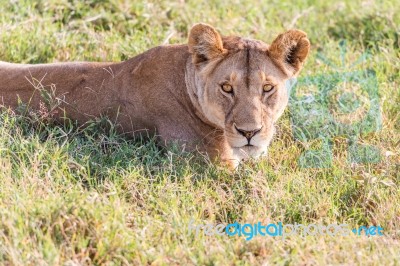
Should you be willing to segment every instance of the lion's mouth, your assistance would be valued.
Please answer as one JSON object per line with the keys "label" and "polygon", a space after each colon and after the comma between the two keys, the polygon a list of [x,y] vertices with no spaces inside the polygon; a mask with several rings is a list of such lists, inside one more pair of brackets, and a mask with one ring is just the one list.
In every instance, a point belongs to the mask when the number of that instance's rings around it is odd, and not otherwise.
{"label": "lion's mouth", "polygon": [[237,146],[231,146],[232,148],[241,149],[251,149],[256,148],[258,147],[252,144],[245,144],[247,145]]}

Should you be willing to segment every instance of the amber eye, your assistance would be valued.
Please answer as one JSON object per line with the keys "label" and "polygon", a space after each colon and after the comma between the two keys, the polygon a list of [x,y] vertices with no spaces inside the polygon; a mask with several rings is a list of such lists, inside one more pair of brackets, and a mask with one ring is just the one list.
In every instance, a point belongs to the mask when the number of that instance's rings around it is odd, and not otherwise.
{"label": "amber eye", "polygon": [[229,93],[233,93],[233,87],[231,85],[227,84],[223,84],[221,87],[224,92]]}
{"label": "amber eye", "polygon": [[274,86],[269,84],[265,84],[263,87],[263,92],[269,92],[273,90],[274,88]]}

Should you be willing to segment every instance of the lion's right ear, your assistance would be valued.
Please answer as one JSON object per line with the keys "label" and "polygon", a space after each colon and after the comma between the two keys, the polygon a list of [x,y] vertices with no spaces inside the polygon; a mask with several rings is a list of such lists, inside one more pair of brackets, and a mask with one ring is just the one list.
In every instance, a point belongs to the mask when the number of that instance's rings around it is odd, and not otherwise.
{"label": "lion's right ear", "polygon": [[193,61],[194,64],[198,64],[207,61],[220,57],[227,53],[227,50],[223,48],[223,44],[222,39],[220,35],[212,26],[205,24],[200,23],[193,26],[190,31],[189,36],[188,42],[189,52],[192,53]]}

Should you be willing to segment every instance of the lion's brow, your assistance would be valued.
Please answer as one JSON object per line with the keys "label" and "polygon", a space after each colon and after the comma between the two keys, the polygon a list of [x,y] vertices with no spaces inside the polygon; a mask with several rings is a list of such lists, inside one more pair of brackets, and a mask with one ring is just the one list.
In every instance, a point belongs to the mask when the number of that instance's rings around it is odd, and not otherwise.
{"label": "lion's brow", "polygon": [[250,86],[250,49],[248,46],[246,49],[246,85],[248,89]]}

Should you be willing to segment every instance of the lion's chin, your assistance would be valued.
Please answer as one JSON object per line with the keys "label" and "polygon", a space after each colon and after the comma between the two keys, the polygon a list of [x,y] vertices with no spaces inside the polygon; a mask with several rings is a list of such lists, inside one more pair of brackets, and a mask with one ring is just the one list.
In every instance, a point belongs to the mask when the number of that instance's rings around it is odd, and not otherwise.
{"label": "lion's chin", "polygon": [[240,161],[252,158],[258,158],[263,155],[267,153],[267,147],[263,147],[251,145],[243,145],[245,146],[237,147],[232,147],[233,154],[235,158],[233,159]]}

